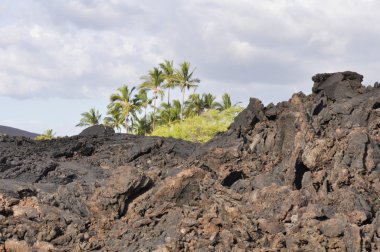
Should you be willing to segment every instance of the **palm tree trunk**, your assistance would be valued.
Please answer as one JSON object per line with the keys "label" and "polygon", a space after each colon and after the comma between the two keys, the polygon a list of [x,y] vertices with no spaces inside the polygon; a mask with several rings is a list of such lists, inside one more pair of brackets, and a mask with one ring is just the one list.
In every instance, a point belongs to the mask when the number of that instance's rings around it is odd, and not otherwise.
{"label": "palm tree trunk", "polygon": [[146,135],[146,131],[147,121],[146,112],[147,106],[144,106],[144,121],[145,119],[144,124],[145,124],[144,127],[144,137]]}
{"label": "palm tree trunk", "polygon": [[155,96],[154,101],[154,107],[153,122],[153,132],[155,128],[155,124],[156,110],[156,104],[157,96]]}
{"label": "palm tree trunk", "polygon": [[169,86],[168,91],[168,104],[170,107],[170,89],[171,89]]}
{"label": "palm tree trunk", "polygon": [[185,88],[183,88],[183,93],[182,91],[183,94],[182,99],[181,114],[181,121],[183,121],[184,117],[183,119],[184,106],[185,92]]}
{"label": "palm tree trunk", "polygon": [[126,115],[125,122],[126,129],[126,133],[129,133],[128,126],[128,121],[129,123],[128,116],[129,115]]}
{"label": "palm tree trunk", "polygon": [[171,109],[170,98],[170,86],[168,89],[168,99],[169,113],[169,125],[171,125],[171,117],[170,113]]}

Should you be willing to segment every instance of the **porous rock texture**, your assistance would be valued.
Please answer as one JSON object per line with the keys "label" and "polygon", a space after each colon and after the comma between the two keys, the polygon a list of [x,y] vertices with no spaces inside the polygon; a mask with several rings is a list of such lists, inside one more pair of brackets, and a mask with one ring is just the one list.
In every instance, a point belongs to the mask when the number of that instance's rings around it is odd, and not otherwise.
{"label": "porous rock texture", "polygon": [[378,84],[366,87],[361,84],[363,77],[353,71],[329,74],[318,74],[313,77],[314,84],[312,95],[294,94],[289,101],[264,107],[258,99],[251,99],[247,108],[239,114],[227,132],[219,134],[211,141],[202,145],[169,138],[133,136],[105,131],[49,141],[35,141],[20,137],[0,136],[0,251],[376,251],[380,250],[380,88]]}

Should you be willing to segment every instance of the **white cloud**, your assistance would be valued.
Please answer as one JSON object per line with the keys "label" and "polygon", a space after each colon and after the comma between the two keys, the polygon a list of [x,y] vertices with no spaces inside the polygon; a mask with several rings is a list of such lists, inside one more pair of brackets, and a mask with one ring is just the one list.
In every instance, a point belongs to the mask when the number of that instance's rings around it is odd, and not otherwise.
{"label": "white cloud", "polygon": [[316,0],[295,0],[263,1],[241,0],[236,1],[222,0],[139,1],[123,0],[95,0],[19,1],[4,0],[0,5],[0,96],[34,98],[42,97],[83,98],[103,99],[122,84],[138,85],[141,76],[164,59],[173,59],[176,64],[188,59],[197,69],[196,75],[203,81],[204,91],[219,92],[211,89],[221,86],[239,100],[247,101],[249,96],[259,93],[266,95],[262,99],[288,99],[287,94],[280,90],[311,89],[310,75],[323,71],[357,70],[366,76],[365,80],[375,81],[380,65],[379,55],[380,25],[378,21],[380,1],[334,0],[322,3]]}

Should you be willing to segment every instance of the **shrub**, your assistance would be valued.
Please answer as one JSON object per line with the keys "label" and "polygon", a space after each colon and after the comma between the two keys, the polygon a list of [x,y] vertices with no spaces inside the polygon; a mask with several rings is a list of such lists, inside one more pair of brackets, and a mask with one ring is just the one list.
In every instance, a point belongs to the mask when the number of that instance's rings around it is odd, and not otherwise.
{"label": "shrub", "polygon": [[215,109],[211,109],[203,113],[199,116],[195,116],[187,118],[182,121],[177,121],[169,125],[165,125],[157,127],[151,134],[153,136],[157,136],[178,138],[183,139],[188,141],[199,142],[203,143],[208,141],[214,137],[218,132],[222,132],[226,131],[235,118],[243,109],[243,108],[235,106],[220,112]]}

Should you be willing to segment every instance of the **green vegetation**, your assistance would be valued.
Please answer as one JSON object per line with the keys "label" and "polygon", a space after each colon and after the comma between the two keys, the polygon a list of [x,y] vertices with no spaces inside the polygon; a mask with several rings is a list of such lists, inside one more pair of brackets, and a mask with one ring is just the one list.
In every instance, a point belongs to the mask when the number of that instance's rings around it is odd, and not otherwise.
{"label": "green vegetation", "polygon": [[153,70],[149,71],[149,75],[141,77],[145,80],[140,86],[141,90],[151,91],[153,95],[152,100],[153,98],[153,115],[152,126],[153,130],[155,127],[155,123],[157,115],[156,113],[157,109],[157,105],[156,107],[158,96],[160,96],[162,101],[164,94],[163,86],[162,85],[164,81],[164,75],[162,71],[155,67]]}
{"label": "green vegetation", "polygon": [[[224,93],[222,97],[222,103],[216,103],[216,107],[220,110],[224,110],[228,109],[232,107],[231,99],[229,94],[225,93]],[[237,106],[237,104],[233,105],[233,106]]]}
{"label": "green vegetation", "polygon": [[35,140],[51,140],[55,138],[55,134],[52,129],[49,129],[47,130],[42,134],[36,137]]}
{"label": "green vegetation", "polygon": [[171,61],[165,60],[164,63],[159,64],[163,72],[163,76],[165,80],[165,84],[163,86],[166,90],[167,88],[168,96],[168,103],[170,106],[170,90],[175,88],[177,86],[177,82],[176,77],[174,72],[173,61]]}
{"label": "green vegetation", "polygon": [[185,61],[181,64],[180,65],[180,70],[176,70],[176,79],[179,87],[180,87],[182,94],[182,101],[181,120],[185,119],[184,118],[184,107],[185,109],[184,102],[186,89],[194,88],[195,89],[198,85],[196,84],[200,82],[200,80],[192,77],[195,70],[190,71],[190,63]]}
{"label": "green vegetation", "polygon": [[82,117],[79,124],[75,125],[78,127],[85,127],[89,126],[98,125],[100,120],[101,120],[101,115],[98,110],[95,110],[95,108],[91,108],[89,111],[90,112],[85,112],[81,114]]}
{"label": "green vegetation", "polygon": [[114,120],[114,125],[111,124],[112,127],[119,128],[122,124],[125,128],[127,133],[132,132],[133,123],[133,119],[136,115],[135,114],[139,108],[137,102],[132,95],[136,87],[133,87],[129,90],[128,86],[125,85],[118,89],[118,93],[111,94],[110,99],[110,103],[108,106],[108,114],[115,118],[109,120],[107,119],[108,124]]}
{"label": "green vegetation", "polygon": [[[223,95],[220,103],[215,100],[217,99],[212,93],[204,94],[195,93],[195,89],[199,86],[200,80],[194,77],[195,69],[191,67],[190,63],[186,61],[180,64],[178,69],[174,68],[173,61],[166,60],[149,71],[148,74],[141,77],[142,82],[138,87],[125,85],[118,89],[117,93],[111,94],[107,112],[107,116],[103,120],[103,124],[114,128],[120,132],[123,127],[126,132],[132,134],[149,135],[180,138],[191,141],[202,142],[208,141],[218,132],[225,131],[242,108],[232,104],[230,95],[226,93]],[[88,112],[82,113],[82,118],[77,126],[81,127],[95,125],[100,123],[101,117],[98,111],[93,108]],[[171,91],[178,88],[181,94],[181,101],[178,99],[171,100]],[[186,97],[187,91],[194,90],[191,94]],[[163,102],[165,96],[167,96],[167,102]]]}
{"label": "green vegetation", "polygon": [[221,112],[215,109],[211,109],[203,113],[199,116],[188,117],[182,121],[177,121],[172,124],[163,125],[154,130],[151,134],[153,136],[157,136],[178,138],[190,141],[203,143],[209,141],[217,133],[226,131],[237,115],[239,113],[243,110],[241,107],[232,107],[228,109]]}

